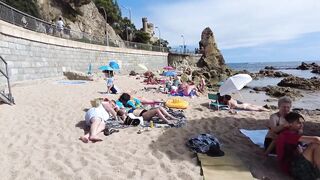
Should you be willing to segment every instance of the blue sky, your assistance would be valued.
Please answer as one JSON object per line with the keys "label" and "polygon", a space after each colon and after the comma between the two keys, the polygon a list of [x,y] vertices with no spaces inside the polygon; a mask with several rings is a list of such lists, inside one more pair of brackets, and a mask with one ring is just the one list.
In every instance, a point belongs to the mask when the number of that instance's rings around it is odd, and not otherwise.
{"label": "blue sky", "polygon": [[[168,40],[171,47],[179,47],[183,42],[181,35],[183,35],[187,46],[192,49],[198,46],[202,30],[206,27],[210,27],[214,33],[216,41],[225,58],[226,62],[250,62],[273,61],[285,61],[320,60],[320,0],[207,0],[118,0],[118,4],[122,6],[122,16],[128,16],[128,8],[131,8],[132,20],[138,29],[142,27],[141,17],[147,17],[149,22],[151,22],[160,29],[162,38]],[[158,30],[154,33],[158,36]]]}

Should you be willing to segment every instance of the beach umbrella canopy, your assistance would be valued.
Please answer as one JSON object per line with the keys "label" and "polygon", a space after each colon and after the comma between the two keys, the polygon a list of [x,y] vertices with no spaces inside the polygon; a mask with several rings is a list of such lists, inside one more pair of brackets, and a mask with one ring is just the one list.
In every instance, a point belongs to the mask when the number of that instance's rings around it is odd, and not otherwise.
{"label": "beach umbrella canopy", "polygon": [[172,70],[176,69],[171,66],[166,66],[164,67],[163,68],[163,69],[168,70]]}
{"label": "beach umbrella canopy", "polygon": [[174,71],[167,71],[163,73],[163,76],[175,76],[178,74]]}
{"label": "beach umbrella canopy", "polygon": [[228,94],[230,94],[236,92],[240,90],[246,85],[250,82],[252,81],[252,79],[250,75],[246,74],[238,74],[230,77],[220,86],[219,91],[219,92],[221,96]]}
{"label": "beach umbrella canopy", "polygon": [[103,71],[107,70],[111,71],[115,70],[111,67],[109,66],[101,66],[100,65],[99,70]]}
{"label": "beach umbrella canopy", "polygon": [[120,70],[120,66],[119,65],[116,61],[113,60],[109,62],[109,66],[115,70]]}
{"label": "beach umbrella canopy", "polygon": [[138,64],[139,67],[146,71],[148,71],[148,68],[143,64]]}

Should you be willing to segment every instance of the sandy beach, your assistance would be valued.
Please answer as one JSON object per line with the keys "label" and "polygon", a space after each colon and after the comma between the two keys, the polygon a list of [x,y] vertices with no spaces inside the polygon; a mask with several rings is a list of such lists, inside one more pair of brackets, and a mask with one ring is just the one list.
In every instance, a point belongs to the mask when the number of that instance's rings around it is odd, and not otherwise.
{"label": "sandy beach", "polygon": [[[234,115],[224,111],[214,111],[208,108],[208,99],[206,95],[195,98],[184,97],[190,104],[189,108],[185,110],[185,114],[188,119],[187,126],[180,128],[155,128],[137,135],[138,127],[123,128],[119,132],[103,138],[102,142],[85,144],[78,139],[84,133],[83,125],[85,110],[91,107],[90,100],[94,98],[105,97],[116,99],[119,95],[112,95],[100,94],[106,90],[105,82],[102,80],[70,85],[58,83],[60,78],[19,83],[13,86],[12,90],[16,105],[11,106],[4,104],[0,105],[0,129],[1,133],[0,158],[0,179],[113,179],[117,180],[124,179],[169,179],[179,179],[183,180],[194,179],[202,179],[200,168],[196,156],[184,145],[189,137],[202,133],[211,133],[217,136],[223,144],[223,149],[227,149],[235,153],[239,158],[250,170],[255,179],[289,179],[278,170],[274,159],[262,157],[262,149],[255,145],[239,131],[240,128],[251,129],[265,129],[265,122],[273,112],[253,112],[241,111]],[[172,98],[165,94],[156,93],[152,91],[147,92],[143,90],[144,84],[132,77],[125,75],[116,75],[116,84],[125,92],[136,92],[134,96],[165,100]],[[319,116],[306,116],[305,133],[319,136],[320,122]]]}

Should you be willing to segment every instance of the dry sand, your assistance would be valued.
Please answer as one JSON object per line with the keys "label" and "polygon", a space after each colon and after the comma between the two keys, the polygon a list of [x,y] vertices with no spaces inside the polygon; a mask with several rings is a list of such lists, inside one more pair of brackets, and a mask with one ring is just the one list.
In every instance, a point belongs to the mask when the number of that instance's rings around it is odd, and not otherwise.
{"label": "dry sand", "polygon": [[[84,144],[78,139],[84,132],[82,128],[86,108],[90,108],[90,100],[99,97],[106,97],[116,98],[116,95],[106,95],[98,93],[105,91],[105,85],[103,80],[76,85],[64,85],[52,80],[32,81],[14,86],[12,91],[17,105],[10,106],[4,104],[0,105],[0,128],[1,134],[0,157],[0,179],[113,179],[117,180],[122,179],[180,179],[184,180],[193,179],[202,179],[196,156],[185,147],[185,143],[188,138],[199,133],[214,133],[224,144],[223,148],[227,148],[237,154],[240,160],[246,164],[255,178],[260,179],[264,177],[271,179],[287,179],[277,169],[274,160],[265,158],[261,156],[262,151],[239,132],[239,128],[258,129],[263,129],[265,121],[272,112],[240,112],[236,115],[232,115],[225,111],[213,111],[208,108],[208,100],[206,96],[195,98],[183,98],[190,102],[190,106],[185,112],[189,122],[186,127],[167,129],[155,128],[137,135],[138,128],[134,127],[120,130],[120,132],[104,138],[102,142]],[[169,99],[168,95],[143,91],[143,84],[134,77],[124,76],[117,76],[116,84],[123,90],[132,92],[136,90],[136,96],[142,96],[157,99]],[[306,129],[309,134],[319,133],[320,125],[319,116],[307,117]]]}

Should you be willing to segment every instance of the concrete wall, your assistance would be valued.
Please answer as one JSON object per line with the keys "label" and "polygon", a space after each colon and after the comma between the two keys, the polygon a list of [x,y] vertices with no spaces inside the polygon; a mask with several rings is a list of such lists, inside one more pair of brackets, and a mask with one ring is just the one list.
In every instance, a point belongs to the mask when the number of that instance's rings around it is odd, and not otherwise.
{"label": "concrete wall", "polygon": [[180,54],[170,53],[168,56],[168,64],[171,66],[177,67],[179,65],[185,65],[196,66],[194,65],[198,62],[202,55],[200,54]]}
{"label": "concrete wall", "polygon": [[[152,70],[159,69],[167,65],[168,53],[146,51],[103,46],[84,43],[59,38],[35,32],[19,27],[13,25],[0,20],[0,55],[8,62],[11,81],[21,81],[25,80],[38,79],[61,76],[63,71],[72,70],[87,72],[89,63],[92,63],[92,68],[94,72],[98,71],[98,66],[107,64],[109,60],[117,60],[121,67],[121,73],[126,73],[132,70],[139,72],[144,71],[136,65],[141,63],[143,64]],[[0,68],[3,69],[2,64],[0,61]],[[4,78],[0,78],[0,82],[2,82]]]}

